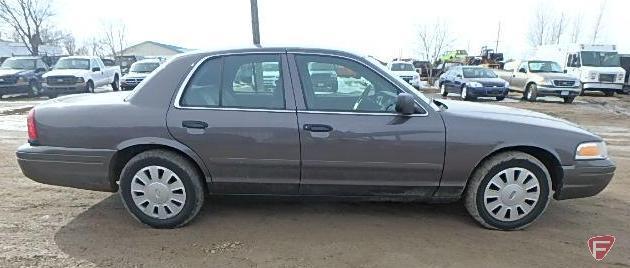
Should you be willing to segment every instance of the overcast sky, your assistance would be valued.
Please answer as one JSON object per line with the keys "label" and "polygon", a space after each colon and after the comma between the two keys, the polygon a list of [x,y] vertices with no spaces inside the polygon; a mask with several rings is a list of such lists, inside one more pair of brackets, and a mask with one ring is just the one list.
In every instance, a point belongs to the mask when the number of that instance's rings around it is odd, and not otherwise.
{"label": "overcast sky", "polygon": [[[498,25],[501,21],[499,50],[511,57],[520,57],[529,48],[527,36],[531,19],[540,4],[550,13],[564,12],[570,21],[580,16],[583,42],[590,42],[595,19],[603,0],[519,0],[468,0],[460,1],[438,0],[388,0],[384,1],[336,0],[258,0],[262,45],[297,45],[335,47],[377,56],[385,60],[400,56],[415,57],[419,55],[417,34],[420,26],[432,23],[438,19],[448,25],[454,40],[453,49],[467,49],[470,54],[478,54],[482,45],[495,46]],[[147,40],[151,40],[191,48],[208,49],[251,45],[251,28],[249,0],[213,1],[173,0],[54,0],[57,28],[73,32],[80,41],[97,35],[107,21],[121,21],[126,25],[128,33],[128,43],[133,44]],[[621,52],[630,53],[630,0],[608,0],[602,22],[602,31],[597,43],[608,43],[617,44]]]}

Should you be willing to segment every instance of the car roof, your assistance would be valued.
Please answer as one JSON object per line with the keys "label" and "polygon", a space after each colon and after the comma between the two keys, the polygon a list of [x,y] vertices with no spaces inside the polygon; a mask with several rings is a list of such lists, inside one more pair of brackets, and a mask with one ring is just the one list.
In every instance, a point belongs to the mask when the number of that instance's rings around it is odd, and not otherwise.
{"label": "car roof", "polygon": [[413,63],[405,61],[392,61],[391,64],[406,64],[413,65]]}
{"label": "car roof", "polygon": [[196,50],[179,54],[177,56],[204,55],[232,54],[249,53],[280,53],[284,52],[291,53],[328,54],[331,54],[355,58],[366,58],[371,56],[361,53],[351,52],[335,48],[321,48],[293,46],[245,46],[243,47],[234,47],[225,49],[203,50]]}
{"label": "car roof", "polygon": [[61,59],[65,58],[76,59],[91,59],[100,58],[96,56],[65,56],[67,57],[62,57]]}
{"label": "car roof", "polygon": [[43,57],[35,56],[13,56],[15,57],[11,57],[9,58],[20,59],[31,59],[33,60],[40,59]]}
{"label": "car roof", "polygon": [[150,59],[145,59],[134,62],[134,64],[137,63],[160,63],[161,61],[161,60],[156,58],[152,58]]}

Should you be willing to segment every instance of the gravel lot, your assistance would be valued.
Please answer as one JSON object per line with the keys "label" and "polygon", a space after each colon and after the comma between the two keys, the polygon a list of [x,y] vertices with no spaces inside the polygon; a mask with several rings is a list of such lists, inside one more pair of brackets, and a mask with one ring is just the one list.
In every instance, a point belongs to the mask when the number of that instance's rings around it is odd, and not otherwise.
{"label": "gravel lot", "polygon": [[[428,266],[469,267],[500,266],[530,267],[535,266],[577,267],[593,266],[597,263],[590,255],[585,241],[592,235],[614,234],[617,239],[614,247],[602,263],[610,267],[630,267],[630,131],[630,95],[606,97],[595,94],[578,98],[573,105],[562,104],[560,99],[547,98],[542,102],[532,103],[522,102],[516,94],[501,102],[486,102],[540,111],[578,123],[600,135],[608,142],[610,154],[619,167],[611,185],[596,197],[551,203],[546,213],[540,220],[524,231],[508,232],[489,231],[482,228],[468,216],[461,203],[442,205],[407,203],[338,202],[251,198],[212,198],[191,226],[175,230],[154,230],[139,224],[126,213],[117,194],[95,192],[43,185],[26,179],[17,166],[14,151],[25,139],[25,115],[33,104],[46,100],[15,97],[0,100],[0,215],[0,267],[70,267],[197,267],[408,267]],[[460,98],[453,94],[447,98]],[[437,97],[433,90],[428,94]]]}

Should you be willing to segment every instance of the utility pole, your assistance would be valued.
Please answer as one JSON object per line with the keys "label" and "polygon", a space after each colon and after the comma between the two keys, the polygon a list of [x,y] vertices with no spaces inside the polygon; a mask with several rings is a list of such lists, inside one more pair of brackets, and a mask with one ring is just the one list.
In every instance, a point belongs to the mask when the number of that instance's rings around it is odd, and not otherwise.
{"label": "utility pole", "polygon": [[500,36],[501,27],[501,23],[499,20],[498,26],[497,39],[496,41],[495,52],[499,53],[498,52],[498,48]]}
{"label": "utility pole", "polygon": [[250,0],[251,10],[252,27],[252,31],[253,41],[254,45],[260,45],[259,21],[258,16],[258,9],[257,0]]}

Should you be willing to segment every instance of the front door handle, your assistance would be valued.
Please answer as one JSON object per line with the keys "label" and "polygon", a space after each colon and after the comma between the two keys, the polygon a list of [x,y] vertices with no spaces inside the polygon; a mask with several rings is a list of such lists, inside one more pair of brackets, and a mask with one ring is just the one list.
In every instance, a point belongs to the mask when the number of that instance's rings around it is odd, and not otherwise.
{"label": "front door handle", "polygon": [[331,126],[322,124],[305,124],[303,127],[304,130],[312,132],[330,132],[334,129]]}
{"label": "front door handle", "polygon": [[187,120],[182,122],[182,127],[187,128],[200,129],[204,129],[208,127],[208,125],[206,122],[200,121],[191,120]]}

